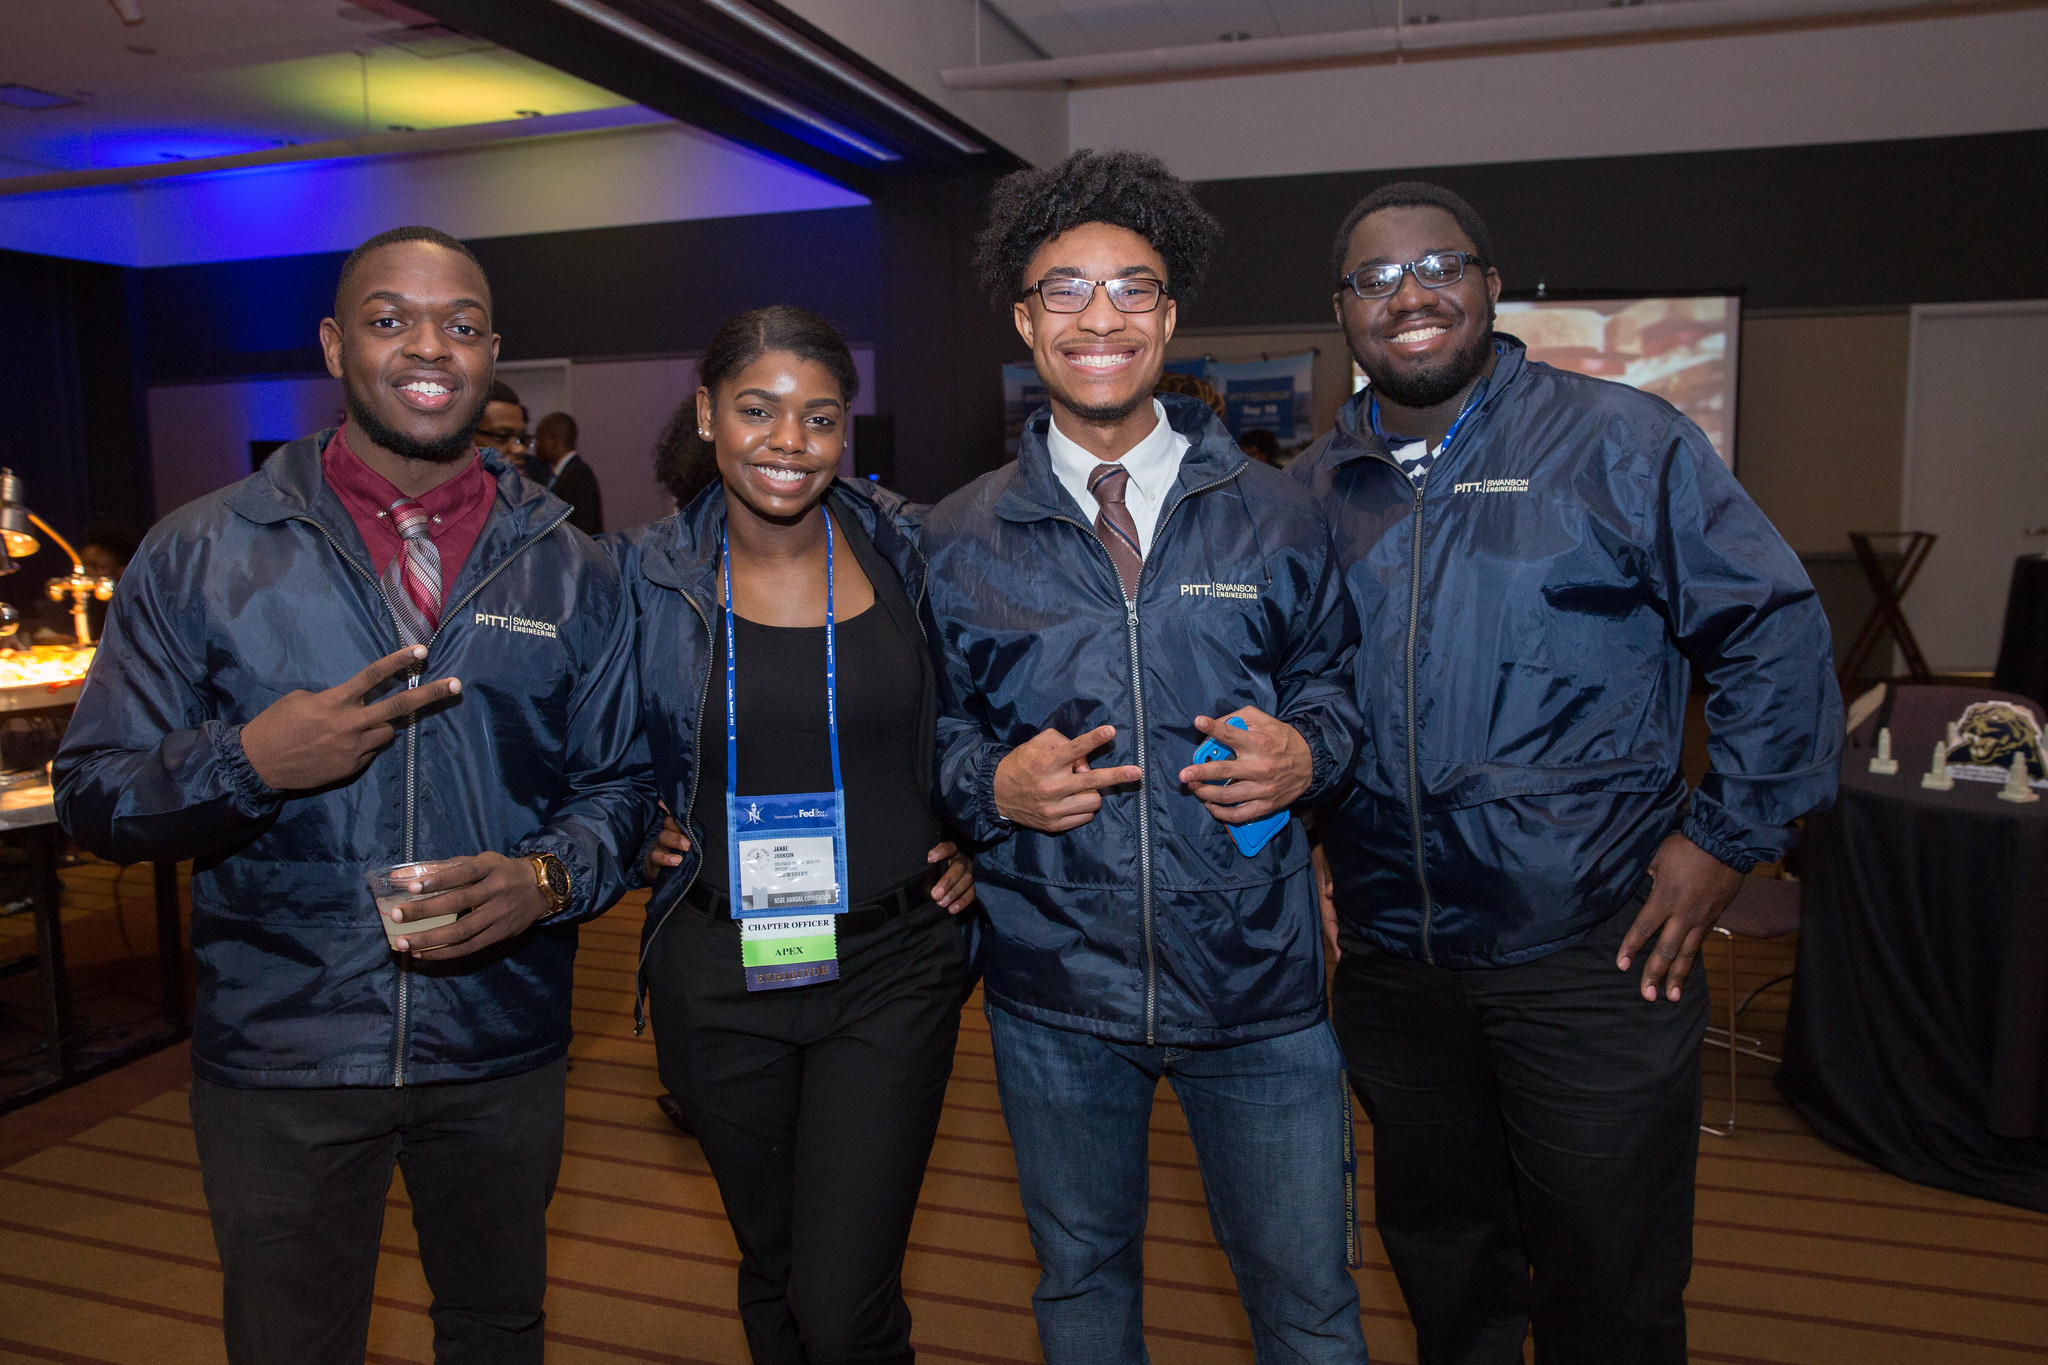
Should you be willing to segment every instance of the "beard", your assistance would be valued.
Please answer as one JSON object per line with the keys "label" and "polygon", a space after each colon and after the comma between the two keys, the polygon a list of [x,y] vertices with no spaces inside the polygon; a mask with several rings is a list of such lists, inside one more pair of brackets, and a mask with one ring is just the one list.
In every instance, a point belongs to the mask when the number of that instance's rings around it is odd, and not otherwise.
{"label": "beard", "polygon": [[1380,361],[1369,360],[1353,348],[1353,355],[1365,372],[1372,388],[1384,398],[1408,409],[1428,409],[1446,402],[1460,393],[1481,373],[1492,353],[1493,332],[1490,324],[1465,347],[1435,364],[1408,370],[1393,370]]}
{"label": "beard", "polygon": [[1150,403],[1154,396],[1154,385],[1147,385],[1128,399],[1118,403],[1092,405],[1079,401],[1063,387],[1047,382],[1047,397],[1057,402],[1081,421],[1100,424],[1114,424],[1129,416],[1142,405]]}
{"label": "beard", "polygon": [[346,405],[349,417],[373,443],[402,458],[436,464],[453,463],[467,456],[472,449],[474,435],[482,419],[489,394],[487,387],[459,427],[446,436],[430,441],[419,441],[391,427],[378,418],[360,392],[355,379],[345,368],[343,376]]}

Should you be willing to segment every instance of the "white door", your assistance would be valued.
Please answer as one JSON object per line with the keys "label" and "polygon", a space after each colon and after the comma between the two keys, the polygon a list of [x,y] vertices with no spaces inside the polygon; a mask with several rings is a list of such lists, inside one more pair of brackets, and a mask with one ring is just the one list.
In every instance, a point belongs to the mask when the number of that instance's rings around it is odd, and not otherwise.
{"label": "white door", "polygon": [[2048,525],[2048,383],[2041,382],[2040,358],[2048,353],[2048,299],[2011,302],[1916,306],[1912,312],[1901,528],[1940,537],[1905,600],[1905,614],[1931,667],[1938,672],[1992,670],[1996,661],[2013,564],[2017,556],[2048,550],[2048,540],[2026,532]]}

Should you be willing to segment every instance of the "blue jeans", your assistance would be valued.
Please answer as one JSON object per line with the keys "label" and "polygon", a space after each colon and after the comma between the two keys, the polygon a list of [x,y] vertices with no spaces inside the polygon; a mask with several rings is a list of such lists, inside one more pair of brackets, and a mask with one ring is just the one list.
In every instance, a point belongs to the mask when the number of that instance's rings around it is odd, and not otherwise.
{"label": "blue jeans", "polygon": [[988,1007],[1000,1098],[1014,1148],[1023,1204],[1042,1274],[1032,1299],[1047,1365],[1140,1365],[1148,1360],[1142,1332],[1142,1247],[1149,1197],[1148,1129],[1157,1082],[1165,1075],[1179,1099],[1193,1139],[1214,1232],[1233,1270],[1250,1323],[1257,1364],[1367,1361],[1356,1287],[1346,1269],[1342,1179],[1344,1119],[1349,1102],[1342,1055],[1327,1023],[1271,1039],[1222,1048],[1184,1049],[1119,1043],[1026,1020],[999,1008]]}

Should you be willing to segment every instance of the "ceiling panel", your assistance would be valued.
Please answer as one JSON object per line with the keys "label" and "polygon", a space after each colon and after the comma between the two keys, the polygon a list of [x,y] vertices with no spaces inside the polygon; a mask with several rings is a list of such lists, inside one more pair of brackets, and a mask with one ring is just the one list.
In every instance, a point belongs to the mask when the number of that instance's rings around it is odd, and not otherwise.
{"label": "ceiling panel", "polygon": [[984,0],[1052,57],[1216,42],[1225,33],[1243,32],[1254,38],[1301,35],[1390,26],[1402,18],[1433,13],[1443,22],[1607,7],[1614,0]]}
{"label": "ceiling panel", "polygon": [[74,102],[34,112],[0,105],[0,158],[35,171],[79,170],[238,153],[396,129],[433,129],[614,107],[628,102],[607,91],[502,48],[429,27],[427,16],[378,0],[373,8],[321,0],[142,0],[145,23],[124,27],[111,5],[43,0],[0,0],[0,30],[11,39],[0,51],[0,81],[42,89]]}

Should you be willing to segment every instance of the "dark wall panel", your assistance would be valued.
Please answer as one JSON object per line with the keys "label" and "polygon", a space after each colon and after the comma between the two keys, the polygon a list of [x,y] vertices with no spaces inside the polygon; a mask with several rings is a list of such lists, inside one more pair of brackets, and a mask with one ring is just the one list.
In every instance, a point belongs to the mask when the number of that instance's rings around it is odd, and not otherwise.
{"label": "dark wall panel", "polygon": [[[482,239],[470,244],[492,280],[503,360],[671,353],[702,349],[725,316],[775,301],[801,304],[829,317],[854,341],[871,341],[878,263],[874,212],[866,207]],[[323,371],[316,335],[320,319],[330,314],[341,252],[293,257],[164,268],[143,272],[150,379],[156,383]]]}
{"label": "dark wall panel", "polygon": [[2048,296],[2048,257],[2033,247],[2048,229],[2048,131],[1970,137],[1217,181],[1202,186],[1202,198],[1225,224],[1227,236],[1202,299],[1185,321],[1203,327],[1331,322],[1331,240],[1348,209],[1373,188],[1393,180],[1436,180],[1468,198],[1489,221],[1507,288],[1630,292],[1740,287],[1748,308],[1844,308]]}
{"label": "dark wall panel", "polygon": [[[93,519],[112,519],[141,531],[153,521],[142,372],[137,337],[138,272],[112,266],[0,251],[0,357],[0,396],[4,396],[8,421],[0,436],[0,463],[22,475],[26,504],[75,542]],[[0,594],[18,602],[40,596],[41,579],[70,567],[53,548],[46,548]]]}

